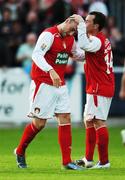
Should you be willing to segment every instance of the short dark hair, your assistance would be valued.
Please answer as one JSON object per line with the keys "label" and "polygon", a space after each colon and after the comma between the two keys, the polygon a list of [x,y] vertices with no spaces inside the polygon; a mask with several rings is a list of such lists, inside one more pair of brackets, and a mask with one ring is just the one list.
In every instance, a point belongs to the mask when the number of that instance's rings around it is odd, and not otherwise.
{"label": "short dark hair", "polygon": [[95,16],[94,20],[94,24],[98,24],[99,26],[99,31],[101,31],[106,25],[106,17],[103,13],[95,11],[93,11],[88,14],[90,15],[94,15]]}

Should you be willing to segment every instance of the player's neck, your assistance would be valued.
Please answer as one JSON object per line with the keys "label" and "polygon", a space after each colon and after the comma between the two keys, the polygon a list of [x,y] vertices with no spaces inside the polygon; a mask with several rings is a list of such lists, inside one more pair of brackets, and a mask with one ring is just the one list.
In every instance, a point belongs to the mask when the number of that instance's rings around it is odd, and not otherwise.
{"label": "player's neck", "polygon": [[89,33],[87,34],[94,36],[96,36],[99,32],[95,30]]}
{"label": "player's neck", "polygon": [[64,25],[63,23],[59,24],[57,27],[59,32],[62,37],[64,37],[65,36]]}

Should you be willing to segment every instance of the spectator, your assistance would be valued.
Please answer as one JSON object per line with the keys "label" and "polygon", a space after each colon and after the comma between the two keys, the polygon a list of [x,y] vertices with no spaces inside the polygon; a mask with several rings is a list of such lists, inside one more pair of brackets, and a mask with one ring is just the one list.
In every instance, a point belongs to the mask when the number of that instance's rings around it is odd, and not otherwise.
{"label": "spectator", "polygon": [[1,57],[0,64],[0,68],[3,67],[1,68],[5,67],[9,67],[11,63],[12,59],[11,61],[10,51],[5,41],[1,38],[0,39],[0,59]]}
{"label": "spectator", "polygon": [[9,40],[12,33],[12,25],[11,12],[8,8],[4,8],[3,10],[2,17],[2,21],[0,23],[0,33],[2,37],[3,35],[5,39],[9,44]]}
{"label": "spectator", "polygon": [[24,26],[25,32],[26,34],[32,32],[37,34],[37,36],[40,32],[42,23],[39,22],[38,14],[34,11],[29,11],[26,18],[26,22],[25,27]]}
{"label": "spectator", "polygon": [[18,63],[19,62],[20,62],[25,72],[28,74],[30,73],[31,66],[32,60],[32,58],[31,58],[33,50],[35,46],[36,40],[37,39],[36,34],[32,33],[28,33],[30,34],[27,34],[26,38],[26,42],[25,43],[20,45],[18,50],[17,53],[16,58]]}
{"label": "spectator", "polygon": [[23,25],[24,24],[26,23],[26,18],[28,14],[30,11],[35,11],[33,12],[39,13],[39,5],[38,0],[22,0],[22,2],[20,2],[19,13],[19,17]]}
{"label": "spectator", "polygon": [[12,33],[10,37],[10,41],[9,46],[11,51],[12,57],[12,63],[11,65],[12,67],[19,66],[19,63],[17,63],[16,58],[16,54],[17,50],[21,43],[23,43],[24,39],[24,34],[22,26],[23,25],[19,22],[21,21],[16,20],[14,22],[13,20],[12,27]]}
{"label": "spectator", "polygon": [[6,4],[5,2],[5,7],[9,9],[11,12],[11,19],[13,20],[17,20],[18,18],[18,5],[17,0],[7,0]]}
{"label": "spectator", "polygon": [[101,0],[92,0],[92,4],[91,2],[89,9],[89,12],[96,11],[103,13],[105,16],[108,16],[108,10],[106,4]]}
{"label": "spectator", "polygon": [[114,57],[114,65],[117,66],[123,66],[125,57],[125,48],[124,50],[125,46],[125,40],[122,34],[119,30],[118,28],[112,28],[111,31],[110,40],[112,45],[112,49]]}
{"label": "spectator", "polygon": [[46,0],[42,2],[44,3],[39,13],[40,21],[42,22],[43,28],[43,29],[47,27],[52,25],[57,24],[63,21],[74,12],[72,10],[71,4],[68,3],[63,0],[59,0],[47,1],[47,2],[45,5]]}
{"label": "spectator", "polygon": [[111,29],[116,27],[116,22],[115,17],[111,16],[109,16],[107,20],[107,28],[110,33]]}
{"label": "spectator", "polygon": [[73,9],[73,12],[74,14],[78,14],[82,16],[84,15],[83,12],[84,14],[83,7],[83,0],[71,0],[71,4]]}
{"label": "spectator", "polygon": [[0,21],[2,21],[2,12],[4,5],[4,0],[0,0]]}

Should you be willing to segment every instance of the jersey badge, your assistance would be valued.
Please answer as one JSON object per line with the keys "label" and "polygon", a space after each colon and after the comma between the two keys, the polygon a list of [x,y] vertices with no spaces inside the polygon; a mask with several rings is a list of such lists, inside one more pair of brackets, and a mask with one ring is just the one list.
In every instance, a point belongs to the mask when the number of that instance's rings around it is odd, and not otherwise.
{"label": "jersey badge", "polygon": [[40,112],[40,108],[36,107],[34,110],[35,114],[39,114]]}
{"label": "jersey badge", "polygon": [[44,42],[41,46],[42,51],[44,51],[47,46]]}

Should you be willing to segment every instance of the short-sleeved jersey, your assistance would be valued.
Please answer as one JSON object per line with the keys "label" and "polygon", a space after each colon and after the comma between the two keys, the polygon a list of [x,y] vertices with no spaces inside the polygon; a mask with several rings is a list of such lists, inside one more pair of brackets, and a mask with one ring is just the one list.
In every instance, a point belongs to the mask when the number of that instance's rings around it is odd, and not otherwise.
{"label": "short-sleeved jersey", "polygon": [[[71,52],[73,45],[74,41],[74,37],[72,36],[70,36],[62,37],[59,32],[57,26],[55,26],[50,28],[49,28],[45,30],[45,32],[49,32],[53,35],[54,39],[52,45],[45,55],[44,58],[46,59],[47,63],[51,65],[56,72],[57,72],[60,77],[62,81],[62,85],[66,84],[65,83],[64,77],[65,71],[66,66],[68,61],[69,56],[71,56]],[[33,61],[31,72],[31,77],[34,81],[35,80],[46,83],[47,84],[51,85],[53,84],[49,74],[49,72],[42,71]]]}
{"label": "short-sleeved jersey", "polygon": [[86,62],[84,66],[86,79],[86,92],[89,94],[94,94],[107,97],[112,97],[114,94],[114,82],[113,63],[113,59],[112,54],[111,45],[109,41],[102,32],[98,32],[97,36],[100,40],[102,45],[101,46],[100,50],[99,50],[96,52],[86,52],[85,56]]}

